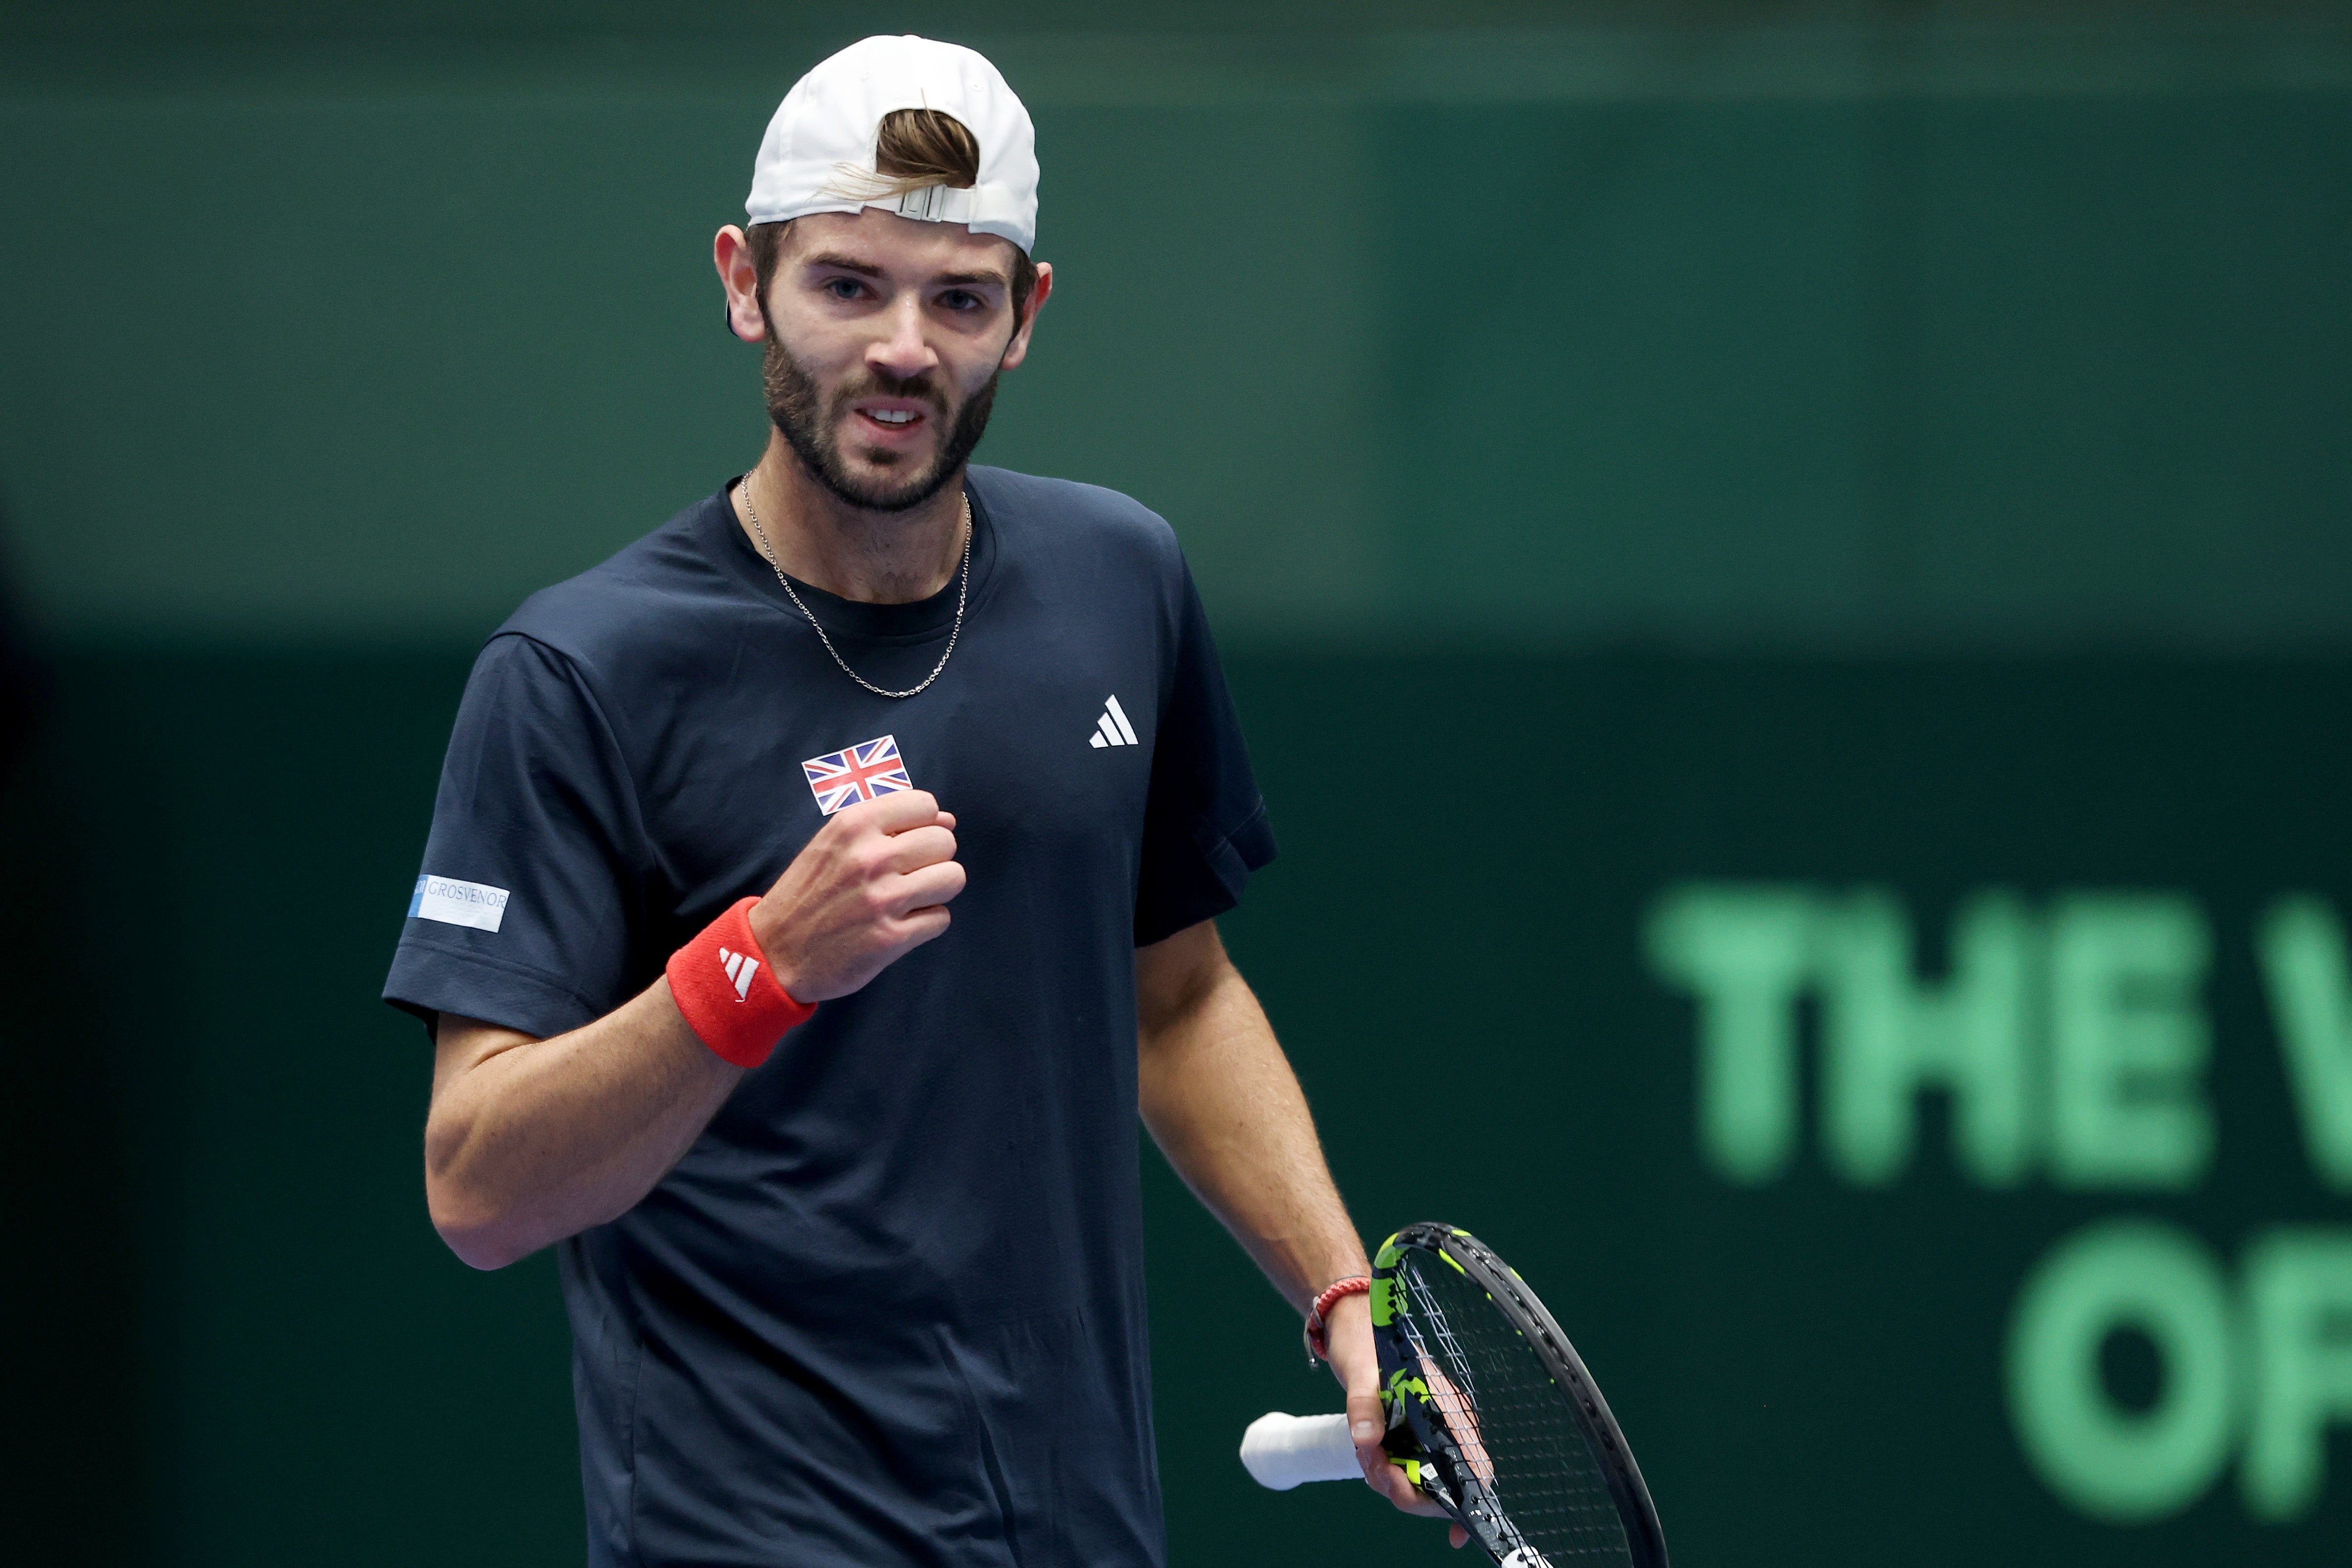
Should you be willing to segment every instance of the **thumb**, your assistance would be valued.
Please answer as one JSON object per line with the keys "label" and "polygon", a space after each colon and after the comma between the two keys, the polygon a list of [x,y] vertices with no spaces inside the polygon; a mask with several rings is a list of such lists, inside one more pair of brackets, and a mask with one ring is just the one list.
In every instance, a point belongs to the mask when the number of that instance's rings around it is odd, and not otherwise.
{"label": "thumb", "polygon": [[1381,1442],[1387,1424],[1373,1376],[1360,1373],[1360,1387],[1354,1379],[1347,1390],[1346,1405],[1350,1437],[1358,1451],[1359,1458],[1370,1475],[1374,1466],[1384,1466],[1386,1461]]}

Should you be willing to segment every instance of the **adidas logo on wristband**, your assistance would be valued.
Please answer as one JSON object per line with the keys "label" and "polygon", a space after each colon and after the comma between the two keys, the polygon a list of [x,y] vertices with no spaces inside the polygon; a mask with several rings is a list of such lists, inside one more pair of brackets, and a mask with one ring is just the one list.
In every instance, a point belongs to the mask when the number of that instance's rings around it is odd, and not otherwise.
{"label": "adidas logo on wristband", "polygon": [[748,1070],[766,1061],[783,1034],[811,1017],[814,1005],[798,1002],[784,990],[772,965],[768,965],[748,918],[758,899],[749,896],[739,900],[672,955],[664,969],[671,994],[683,1019],[697,1037],[719,1057]]}
{"label": "adidas logo on wristband", "polygon": [[727,976],[733,984],[738,1002],[746,1000],[753,976],[761,966],[761,961],[721,946],[718,952]]}

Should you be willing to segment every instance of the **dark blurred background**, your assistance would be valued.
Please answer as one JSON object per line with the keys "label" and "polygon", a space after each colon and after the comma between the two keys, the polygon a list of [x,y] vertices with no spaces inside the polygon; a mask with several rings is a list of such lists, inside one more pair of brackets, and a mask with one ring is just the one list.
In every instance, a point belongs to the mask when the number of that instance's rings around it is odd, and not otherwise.
{"label": "dark blurred background", "polygon": [[[2352,1542],[2352,973],[2330,912],[2351,893],[2352,7],[2236,5],[1100,5],[348,4],[0,3],[0,485],[11,629],[0,641],[0,983],[6,986],[6,1515],[25,1561],[138,1564],[564,1564],[583,1555],[564,1331],[550,1260],[474,1275],[428,1229],[418,1173],[427,1044],[374,998],[418,864],[440,752],[473,648],[525,593],[591,564],[749,464],[763,438],[753,355],[722,331],[708,238],[740,208],[764,121],[807,65],[866,32],[917,30],[989,51],[1034,112],[1055,298],[981,456],[1131,491],[1177,526],[1218,627],[1286,852],[1226,929],[1300,1067],[1343,1187],[1371,1237],[1422,1217],[1476,1228],[1545,1292],[1616,1403],[1684,1565],[2342,1563]],[[1232,1458],[1243,1424],[1267,1408],[1330,1408],[1282,1305],[1148,1153],[1162,1466],[1178,1564],[1446,1561],[1441,1539],[1349,1488],[1260,1493]]]}

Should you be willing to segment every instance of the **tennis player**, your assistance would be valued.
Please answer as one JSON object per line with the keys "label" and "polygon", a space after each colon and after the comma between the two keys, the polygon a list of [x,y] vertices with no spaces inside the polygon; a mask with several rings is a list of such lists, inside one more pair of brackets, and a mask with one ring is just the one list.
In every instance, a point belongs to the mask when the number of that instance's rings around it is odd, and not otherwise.
{"label": "tennis player", "polygon": [[598,567],[532,597],[488,641],[466,689],[386,998],[425,1020],[437,1047],[425,1159],[431,1218],[460,1258],[488,1269],[556,1246],[570,1321],[593,1564],[1149,1565],[1165,1558],[1150,1419],[1137,1110],[1173,1164],[1307,1321],[1342,1385],[1369,1480],[1400,1505],[1425,1511],[1379,1454],[1380,1413],[1360,1242],[1334,1189],[1295,1077],[1213,924],[1276,848],[1200,602],[1168,524],[1118,493],[970,465],[1003,374],[1024,363],[1054,275],[1034,260],[1038,173],[1029,115],[993,67],[972,50],[912,37],[873,37],[819,64],[782,100],[758,154],[746,227],[721,228],[714,250],[731,330],[762,347],[771,439],[756,467]]}

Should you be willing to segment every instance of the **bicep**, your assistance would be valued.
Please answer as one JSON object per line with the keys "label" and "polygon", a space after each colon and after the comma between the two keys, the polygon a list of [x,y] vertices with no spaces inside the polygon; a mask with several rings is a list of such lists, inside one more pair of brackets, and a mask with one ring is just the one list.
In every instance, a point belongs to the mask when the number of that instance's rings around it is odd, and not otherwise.
{"label": "bicep", "polygon": [[1135,951],[1138,1025],[1142,1044],[1148,1047],[1158,1036],[1203,1001],[1230,965],[1213,920],[1204,920]]}

